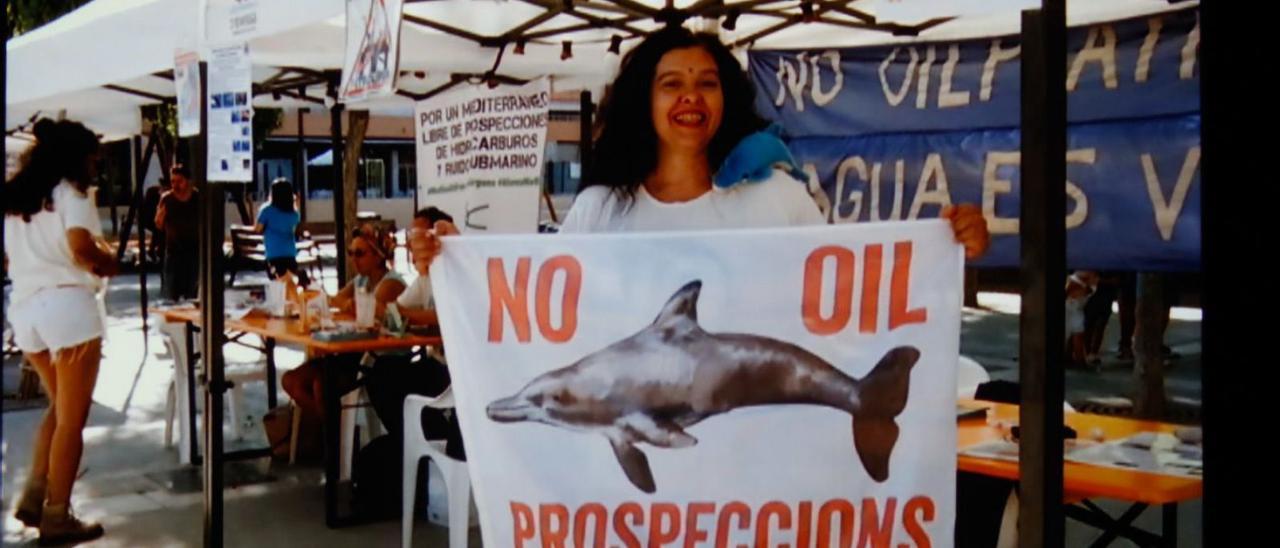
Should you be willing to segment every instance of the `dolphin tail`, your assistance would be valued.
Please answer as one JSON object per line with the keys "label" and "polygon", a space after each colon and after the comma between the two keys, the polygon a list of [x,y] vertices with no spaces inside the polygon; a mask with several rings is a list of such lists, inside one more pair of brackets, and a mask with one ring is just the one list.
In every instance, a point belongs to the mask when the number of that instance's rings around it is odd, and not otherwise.
{"label": "dolphin tail", "polygon": [[889,477],[889,461],[894,446],[899,436],[899,428],[894,419],[904,410],[907,401],[911,369],[919,359],[920,351],[913,347],[897,347],[887,352],[869,374],[858,382],[855,399],[858,403],[854,406],[852,430],[855,449],[867,473],[877,482],[884,482]]}

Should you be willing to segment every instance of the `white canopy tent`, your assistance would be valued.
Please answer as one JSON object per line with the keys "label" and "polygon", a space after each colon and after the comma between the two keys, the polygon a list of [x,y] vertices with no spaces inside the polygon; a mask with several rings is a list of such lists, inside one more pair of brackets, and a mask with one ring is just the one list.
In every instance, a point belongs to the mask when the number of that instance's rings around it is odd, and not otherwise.
{"label": "white canopy tent", "polygon": [[[202,1],[194,0],[96,0],[50,24],[8,41],[7,130],[15,130],[37,115],[52,116],[60,114],[82,121],[110,139],[139,133],[138,107],[173,97],[173,83],[165,76],[172,68],[176,48],[196,48]],[[344,57],[344,0],[296,0],[288,2],[260,2],[257,30],[247,36],[255,68],[254,82],[268,82],[285,67],[323,71],[340,71]],[[492,68],[497,50],[407,22],[403,29],[402,88],[408,96],[426,92],[452,80],[452,74],[480,74]],[[508,54],[500,72],[507,77],[526,79],[549,74],[564,86],[602,85],[613,67],[607,57],[580,50],[576,58],[560,61],[561,47],[535,42],[529,44],[524,55]],[[408,3],[405,11],[413,19],[447,4],[450,12],[493,23],[539,7],[516,3],[516,9],[493,2],[450,1],[431,4]],[[259,106],[301,106],[323,100],[325,84],[303,86],[310,101],[264,95],[254,101]],[[412,111],[412,97],[398,97],[363,103],[359,107],[378,112],[390,111],[403,114]],[[226,42],[231,37],[210,18],[207,43]],[[603,54],[607,44],[597,47]]]}
{"label": "white canopy tent", "polygon": [[[60,114],[83,122],[109,139],[121,138],[140,133],[141,125],[138,107],[163,101],[175,95],[172,80],[157,75],[172,69],[176,48],[194,48],[197,44],[200,0],[96,0],[48,24],[7,42],[6,131],[12,130],[26,123],[34,116],[52,116]],[[316,12],[304,9],[299,16],[284,20],[294,24],[307,24],[301,14]]]}
{"label": "white canopy tent", "polygon": [[[1016,7],[1035,4],[1026,0],[992,0],[985,13],[905,24],[876,20],[875,13],[884,0],[827,1],[767,0],[681,0],[668,7],[660,0],[576,0],[570,12],[563,2],[548,0],[444,0],[430,2],[407,0],[402,34],[400,96],[377,99],[351,106],[383,114],[408,115],[415,99],[464,75],[482,75],[496,68],[496,74],[519,80],[549,75],[554,89],[600,89],[612,76],[620,56],[610,51],[617,41],[620,50],[635,44],[639,36],[672,21],[719,33],[726,42],[742,48],[819,48],[980,37],[1016,33],[1020,25]],[[64,115],[84,122],[110,139],[139,133],[138,107],[173,97],[173,83],[165,76],[172,68],[175,48],[196,48],[205,0],[96,0],[62,18],[8,42],[7,130],[16,129],[36,115]],[[312,71],[314,82],[277,95],[259,94],[254,105],[290,108],[321,103],[326,92],[321,74],[341,70],[345,37],[344,0],[294,0],[287,2],[258,2],[258,27],[248,35],[257,83],[281,82],[281,68],[306,69],[285,74],[288,79]],[[1070,26],[1177,9],[1165,0],[1070,0],[1068,14]],[[214,13],[206,20],[208,44],[231,39],[225,20]],[[915,3],[943,10],[959,8],[947,2],[919,0]]]}

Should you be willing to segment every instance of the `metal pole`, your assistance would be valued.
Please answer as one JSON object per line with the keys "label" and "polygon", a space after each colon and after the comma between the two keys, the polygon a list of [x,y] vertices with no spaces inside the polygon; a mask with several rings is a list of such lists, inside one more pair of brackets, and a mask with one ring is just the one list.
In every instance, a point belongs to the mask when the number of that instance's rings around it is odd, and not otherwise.
{"label": "metal pole", "polygon": [[156,150],[156,140],[154,130],[152,137],[149,141],[141,160],[139,161],[136,155],[140,150],[140,136],[133,136],[131,150],[131,181],[135,183],[133,196],[130,207],[126,214],[123,225],[118,236],[119,245],[117,249],[117,261],[121,261],[126,250],[128,241],[131,237],[135,226],[142,232],[142,221],[138,217],[142,209],[137,205],[142,203],[143,197],[141,179],[145,179],[145,169],[150,163],[152,155]]}
{"label": "metal pole", "polygon": [[310,110],[306,108],[299,108],[297,112],[297,165],[294,184],[296,190],[299,194],[299,212],[302,223],[307,221],[307,201],[309,194],[307,179],[307,156],[304,138],[304,116]]}
{"label": "metal pole", "polygon": [[[105,199],[110,203],[109,207],[111,226],[111,235],[118,238],[119,232],[119,217],[115,192],[115,182],[114,178],[104,176],[100,172],[99,177],[101,185],[102,191],[105,192]],[[133,140],[130,140],[130,162],[136,161],[136,154]],[[131,175],[136,172],[136,168],[130,170]]]}
{"label": "metal pole", "polygon": [[194,404],[196,400],[196,391],[195,387],[198,382],[195,372],[195,364],[200,354],[195,350],[194,337],[196,330],[192,323],[188,322],[185,326],[184,332],[187,351],[187,361],[186,365],[188,413],[184,420],[188,420],[188,432],[190,463],[198,465],[202,464],[197,437],[198,432]]}
{"label": "metal pole", "polygon": [[203,214],[202,247],[206,253],[201,257],[202,317],[202,357],[205,365],[204,384],[205,411],[204,415],[205,457],[203,464],[205,495],[205,547],[220,547],[223,543],[223,425],[223,399],[227,388],[224,381],[222,345],[224,341],[222,258],[222,247],[226,194],[225,183],[206,183],[201,192]]}
{"label": "metal pole", "polygon": [[224,337],[222,251],[226,193],[225,183],[207,183],[208,116],[207,101],[207,63],[201,62],[199,67],[201,83],[201,131],[192,144],[192,176],[200,192],[202,221],[200,230],[201,346],[205,369],[204,381],[205,411],[204,415],[205,455],[203,462],[204,494],[204,547],[209,548],[223,546],[223,444],[222,436],[224,383],[222,345]]}
{"label": "metal pole", "polygon": [[332,164],[334,177],[333,194],[333,202],[338,281],[340,287],[347,282],[346,230],[344,214],[345,210],[343,160],[343,138],[341,121],[342,117],[343,105],[337,102],[337,82],[331,82],[329,86],[329,95],[336,101],[330,109],[331,123],[331,144]]}
{"label": "metal pole", "polygon": [[[144,341],[144,347],[146,346],[148,330],[148,316],[147,309],[148,305],[147,284],[147,250],[144,223],[140,218],[137,223],[137,234],[138,252],[136,266],[139,271],[140,292],[139,293]],[[135,189],[134,200],[130,207],[141,213],[144,196],[143,187],[145,183],[145,176],[149,167],[149,161],[133,171],[135,178]],[[148,151],[155,148],[157,130],[153,125]]]}
{"label": "metal pole", "polygon": [[[388,181],[390,185],[385,197],[389,198],[393,198],[397,196],[400,187],[399,158],[399,150],[392,148],[390,152],[390,165]],[[416,202],[414,210],[416,213]]]}
{"label": "metal pole", "polygon": [[1063,504],[1063,400],[1064,390],[1063,351],[1065,338],[1064,299],[1065,252],[1066,56],[1065,0],[1043,0],[1041,10],[1025,10],[1022,17],[1021,110],[1021,239],[1022,297],[1020,325],[1021,438],[1019,456],[1020,504],[1019,547],[1063,547],[1065,530]]}
{"label": "metal pole", "polygon": [[594,108],[591,91],[583,90],[580,95],[580,138],[579,142],[580,164],[580,187],[582,181],[586,179],[590,173],[593,143],[592,138],[592,132]]}

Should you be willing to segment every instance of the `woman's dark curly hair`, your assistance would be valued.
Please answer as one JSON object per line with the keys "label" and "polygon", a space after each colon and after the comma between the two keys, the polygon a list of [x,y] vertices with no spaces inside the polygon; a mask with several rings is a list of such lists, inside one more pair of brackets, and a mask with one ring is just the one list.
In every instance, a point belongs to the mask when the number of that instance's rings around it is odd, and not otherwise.
{"label": "woman's dark curly hair", "polygon": [[651,113],[652,85],[658,64],[664,55],[673,50],[699,46],[710,53],[717,65],[724,99],[724,111],[721,124],[708,146],[707,156],[710,168],[714,172],[734,146],[744,137],[766,127],[767,123],[754,109],[755,93],[746,73],[728,48],[713,34],[692,32],[682,27],[670,26],[652,34],[624,56],[618,75],[604,97],[594,131],[594,143],[589,167],[579,191],[592,186],[608,186],[620,200],[629,204],[639,187],[657,166],[658,137],[653,126]]}
{"label": "woman's dark curly hair", "polygon": [[3,205],[5,216],[21,216],[26,223],[41,210],[53,211],[53,191],[63,180],[67,180],[83,193],[92,182],[89,170],[89,158],[99,151],[100,144],[96,135],[79,122],[40,119],[32,129],[37,141],[23,155],[20,169],[11,180],[6,183],[6,199]]}

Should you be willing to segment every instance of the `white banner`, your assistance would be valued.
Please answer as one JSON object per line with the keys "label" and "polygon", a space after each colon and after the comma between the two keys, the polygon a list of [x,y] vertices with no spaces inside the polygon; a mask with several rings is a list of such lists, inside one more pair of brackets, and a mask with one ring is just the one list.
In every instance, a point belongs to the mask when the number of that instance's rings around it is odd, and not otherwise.
{"label": "white banner", "polygon": [[207,71],[208,98],[207,179],[211,181],[251,182],[253,178],[252,109],[252,76],[248,43],[211,48]]}
{"label": "white banner", "polygon": [[183,137],[197,136],[201,130],[200,106],[201,96],[199,73],[199,54],[195,51],[179,49],[175,51],[174,74],[174,80],[176,91],[176,106],[178,122],[178,136]]}
{"label": "white banner", "polygon": [[518,233],[537,231],[550,103],[550,86],[545,78],[517,87],[490,88],[483,85],[469,86],[417,103],[416,110],[419,203],[438,207],[449,213],[462,232]]}
{"label": "white banner", "polygon": [[353,102],[394,93],[399,63],[399,42],[402,12],[402,0],[346,0],[346,40],[341,89],[341,97],[344,102]]}
{"label": "white banner", "polygon": [[780,229],[647,234],[457,237],[449,240],[432,275],[485,546],[852,546],[950,546],[953,542],[956,467],[955,378],[959,342],[962,253],[945,222],[921,221]]}

